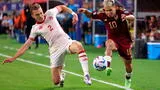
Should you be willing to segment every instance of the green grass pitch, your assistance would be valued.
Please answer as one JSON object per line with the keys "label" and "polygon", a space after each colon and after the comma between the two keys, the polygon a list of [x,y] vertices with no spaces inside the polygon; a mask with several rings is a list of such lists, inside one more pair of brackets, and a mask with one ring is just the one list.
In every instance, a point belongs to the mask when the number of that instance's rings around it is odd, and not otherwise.
{"label": "green grass pitch", "polygon": [[[119,87],[124,85],[124,75],[125,71],[123,63],[121,58],[119,57],[117,52],[113,52],[113,58],[111,66],[112,66],[113,71],[111,75],[112,76],[107,76],[104,71],[97,71],[93,68],[92,63],[93,59],[97,56],[102,55],[104,55],[105,48],[100,48],[98,49],[91,45],[87,45],[83,47],[85,47],[87,54],[89,58],[89,65],[91,76],[92,78],[97,79],[93,80],[93,84],[90,86],[84,84],[83,79],[82,77],[76,76],[72,74],[66,73],[65,83],[63,88],[57,88],[52,84],[51,77],[50,69],[46,67],[41,66],[24,62],[18,60],[12,63],[8,64],[3,64],[5,65],[0,64],[0,90],[123,90],[125,89]],[[133,59],[133,67],[132,84],[131,88],[135,90],[160,90],[160,82],[159,84],[160,78],[159,79],[160,73],[160,60],[137,59],[136,59]],[[27,50],[27,52],[21,57],[19,58],[26,60],[41,64],[48,66],[49,66],[49,58],[47,58],[48,54],[48,46],[45,44],[40,44],[39,48],[35,49],[33,44],[31,49]],[[16,43],[18,42],[14,39],[7,38],[7,36],[5,35],[0,35],[0,62],[2,62],[6,57],[7,56],[13,56],[18,48],[23,44]],[[83,74],[78,60],[77,55],[71,55],[67,54],[65,62],[66,66],[65,65],[65,70],[68,71],[81,75]],[[106,84],[96,81],[97,80],[102,80],[102,81],[118,85],[118,87],[108,84]]]}

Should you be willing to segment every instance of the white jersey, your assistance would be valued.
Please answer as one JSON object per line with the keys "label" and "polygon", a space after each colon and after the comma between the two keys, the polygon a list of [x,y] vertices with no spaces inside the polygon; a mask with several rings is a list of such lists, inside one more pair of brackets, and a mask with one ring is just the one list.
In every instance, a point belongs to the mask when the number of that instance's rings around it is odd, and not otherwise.
{"label": "white jersey", "polygon": [[59,52],[66,48],[71,41],[72,41],[68,35],[64,32],[59,23],[57,20],[56,15],[59,13],[58,8],[54,7],[56,8],[51,9],[46,11],[45,16],[45,20],[41,23],[37,23],[34,25],[33,25],[30,35],[29,39],[30,38],[34,38],[38,35],[41,35],[46,40],[49,45],[49,48],[50,54],[57,52]]}

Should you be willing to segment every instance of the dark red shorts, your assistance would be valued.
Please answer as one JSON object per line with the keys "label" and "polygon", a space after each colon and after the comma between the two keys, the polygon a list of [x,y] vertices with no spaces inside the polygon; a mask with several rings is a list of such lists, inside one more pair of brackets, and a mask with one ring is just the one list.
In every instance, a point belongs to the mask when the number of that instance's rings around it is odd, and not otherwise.
{"label": "dark red shorts", "polygon": [[119,54],[120,56],[127,60],[132,60],[132,49],[131,51],[132,46],[131,41],[127,39],[122,39],[114,40],[112,39],[115,43]]}

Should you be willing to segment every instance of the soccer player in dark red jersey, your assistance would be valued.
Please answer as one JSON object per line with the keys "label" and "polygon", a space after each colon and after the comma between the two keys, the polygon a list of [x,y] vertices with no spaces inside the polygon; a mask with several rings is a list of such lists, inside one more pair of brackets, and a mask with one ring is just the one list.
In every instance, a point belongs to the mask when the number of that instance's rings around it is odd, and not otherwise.
{"label": "soccer player in dark red jersey", "polygon": [[[113,50],[117,50],[120,56],[123,58],[126,71],[125,78],[125,86],[129,88],[131,87],[131,83],[132,65],[132,56],[131,52],[132,42],[131,36],[129,31],[128,22],[128,21],[132,21],[134,20],[134,16],[130,13],[128,11],[117,9],[117,7],[114,0],[104,0],[103,4],[104,4],[103,12],[99,12],[93,11],[95,12],[90,12],[86,9],[84,8],[80,8],[78,11],[85,14],[89,17],[93,19],[98,19],[102,20],[105,24],[106,30],[108,30],[108,39],[105,44],[106,48],[105,55],[104,57],[111,60],[112,58],[112,52]],[[109,65],[109,67],[106,70],[108,74],[109,76],[112,70]]]}

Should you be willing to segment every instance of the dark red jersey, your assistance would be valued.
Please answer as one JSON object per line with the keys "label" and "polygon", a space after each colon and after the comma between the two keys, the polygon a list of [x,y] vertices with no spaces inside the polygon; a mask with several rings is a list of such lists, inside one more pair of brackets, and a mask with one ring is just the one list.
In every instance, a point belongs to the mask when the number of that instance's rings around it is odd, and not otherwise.
{"label": "dark red jersey", "polygon": [[116,10],[116,15],[113,17],[109,17],[104,13],[93,12],[92,14],[92,18],[94,19],[98,19],[102,20],[105,24],[105,26],[108,31],[108,39],[114,39],[112,40],[117,41],[125,39],[130,42],[132,42],[130,34],[128,25],[126,20],[123,19],[124,16],[130,15],[130,13],[128,11]]}

